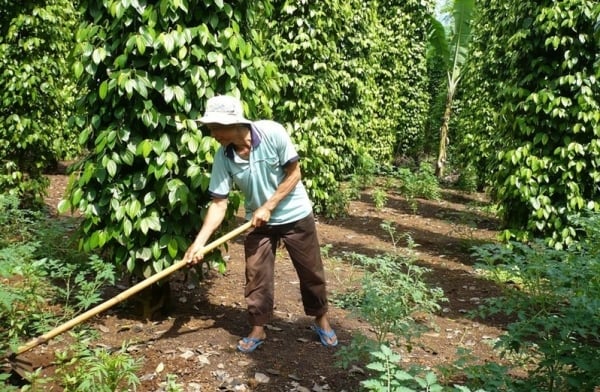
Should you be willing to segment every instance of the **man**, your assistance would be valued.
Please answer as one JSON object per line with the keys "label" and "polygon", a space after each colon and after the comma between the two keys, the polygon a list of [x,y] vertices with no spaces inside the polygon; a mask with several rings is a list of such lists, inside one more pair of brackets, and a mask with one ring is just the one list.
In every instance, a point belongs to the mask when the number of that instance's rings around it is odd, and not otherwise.
{"label": "man", "polygon": [[266,340],[265,326],[271,319],[274,301],[274,265],[277,246],[280,240],[285,245],[300,280],[300,288],[305,314],[316,317],[313,327],[323,345],[327,347],[337,346],[338,340],[326,316],[328,309],[325,278],[311,202],[302,183],[298,155],[284,127],[277,122],[266,120],[254,122],[244,118],[242,104],[238,99],[230,96],[216,96],[208,100],[205,113],[199,121],[207,127],[211,134],[221,145],[214,159],[209,188],[212,200],[201,228],[195,240],[184,255],[190,264],[198,263],[203,257],[199,252],[225,217],[229,192],[235,184],[245,197],[246,219],[251,220],[254,228],[245,238],[246,278],[245,294],[251,328],[250,333],[238,342],[237,349],[245,353],[252,352]]}

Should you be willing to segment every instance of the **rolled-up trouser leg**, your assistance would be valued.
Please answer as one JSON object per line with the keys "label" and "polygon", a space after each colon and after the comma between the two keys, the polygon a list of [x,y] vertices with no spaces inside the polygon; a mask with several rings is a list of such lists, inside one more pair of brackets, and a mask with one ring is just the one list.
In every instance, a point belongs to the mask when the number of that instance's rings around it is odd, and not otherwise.
{"label": "rolled-up trouser leg", "polygon": [[301,293],[305,314],[312,316],[320,316],[326,313],[328,309],[326,283],[323,265],[320,253],[320,248],[313,213],[308,216],[298,221],[288,230],[280,235],[288,252],[299,277]]}
{"label": "rolled-up trouser leg", "polygon": [[274,265],[277,240],[270,235],[266,229],[258,228],[249,233],[245,240],[246,272],[246,277],[245,296],[249,315],[249,322],[251,326],[263,325],[269,322],[273,313],[274,297]]}

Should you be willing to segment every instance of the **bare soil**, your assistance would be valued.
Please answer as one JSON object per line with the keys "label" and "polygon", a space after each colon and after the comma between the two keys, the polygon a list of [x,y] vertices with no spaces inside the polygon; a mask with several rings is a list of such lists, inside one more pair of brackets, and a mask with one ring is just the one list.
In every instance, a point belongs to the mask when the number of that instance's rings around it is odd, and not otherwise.
{"label": "bare soil", "polygon": [[[276,307],[266,343],[252,354],[243,354],[236,351],[236,342],[248,332],[243,294],[244,270],[242,238],[237,238],[228,247],[228,271],[222,275],[214,271],[198,286],[193,285],[179,272],[172,277],[172,309],[168,316],[146,321],[138,316],[133,303],[127,302],[117,305],[89,321],[88,325],[98,330],[100,337],[92,346],[119,348],[127,341],[131,353],[144,362],[138,374],[142,381],[139,391],[162,391],[167,375],[177,375],[176,381],[187,391],[357,391],[364,375],[360,369],[345,370],[336,365],[339,348],[349,344],[357,331],[372,337],[371,326],[346,311],[331,305],[330,318],[341,344],[332,350],[321,346],[310,327],[312,320],[303,314],[296,275],[285,251],[279,253],[276,269]],[[442,304],[443,309],[434,316],[434,328],[420,337],[411,352],[399,347],[405,366],[420,365],[433,368],[439,365],[450,365],[456,358],[457,348],[469,349],[480,361],[497,360],[491,347],[494,340],[502,331],[504,320],[472,320],[465,315],[486,298],[498,294],[499,290],[473,271],[474,260],[470,253],[470,246],[493,241],[497,232],[498,222],[481,208],[488,202],[483,194],[467,194],[446,188],[440,201],[417,200],[416,212],[399,194],[389,194],[385,208],[376,209],[367,189],[360,199],[351,203],[348,216],[340,219],[319,218],[317,225],[322,246],[330,247],[325,262],[330,294],[343,292],[357,282],[359,272],[345,260],[345,252],[373,255],[392,251],[390,236],[380,226],[385,221],[391,222],[398,234],[409,233],[416,243],[419,263],[431,269],[427,278],[430,283],[442,288],[449,301]],[[22,355],[51,374],[54,350],[64,346],[69,338],[65,335]],[[67,178],[61,174],[50,176],[52,185],[46,201],[54,209],[64,194]],[[109,298],[125,287],[115,286],[106,293]]]}

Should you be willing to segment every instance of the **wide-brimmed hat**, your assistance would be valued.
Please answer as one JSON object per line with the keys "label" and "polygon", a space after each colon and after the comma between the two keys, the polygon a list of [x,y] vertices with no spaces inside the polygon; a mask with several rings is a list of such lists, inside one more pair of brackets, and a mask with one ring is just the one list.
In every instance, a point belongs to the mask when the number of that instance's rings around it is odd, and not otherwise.
{"label": "wide-brimmed hat", "polygon": [[205,113],[198,121],[203,124],[213,124],[213,123],[226,125],[241,124],[251,124],[251,121],[245,118],[244,116],[242,104],[240,100],[232,96],[223,95],[219,95],[209,99],[207,102]]}

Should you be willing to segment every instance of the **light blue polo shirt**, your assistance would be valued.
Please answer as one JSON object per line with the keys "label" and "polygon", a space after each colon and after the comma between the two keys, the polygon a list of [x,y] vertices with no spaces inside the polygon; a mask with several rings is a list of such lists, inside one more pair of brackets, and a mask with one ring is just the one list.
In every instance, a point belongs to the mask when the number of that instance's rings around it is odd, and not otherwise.
{"label": "light blue polo shirt", "polygon": [[[300,160],[298,154],[285,128],[279,123],[268,120],[254,121],[250,126],[252,145],[248,161],[243,159],[235,152],[232,145],[217,150],[213,164],[209,188],[210,195],[215,198],[227,198],[234,184],[241,190],[245,197],[246,219],[250,220],[255,210],[264,204],[274,193],[285,177],[284,165]],[[312,212],[312,207],[305,188],[300,181],[293,190],[280,202],[272,213],[269,224],[276,225],[290,223],[306,217]]]}

